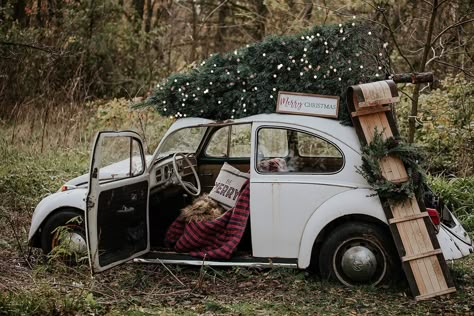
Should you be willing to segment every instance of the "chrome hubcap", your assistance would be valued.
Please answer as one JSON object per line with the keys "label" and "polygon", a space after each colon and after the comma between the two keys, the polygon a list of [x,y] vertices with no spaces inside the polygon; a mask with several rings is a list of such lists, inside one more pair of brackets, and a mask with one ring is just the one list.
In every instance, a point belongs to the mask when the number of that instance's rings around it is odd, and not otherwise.
{"label": "chrome hubcap", "polygon": [[61,235],[60,242],[61,245],[65,247],[72,253],[79,253],[77,254],[86,253],[87,251],[87,246],[86,241],[82,235],[76,232],[69,232],[65,233],[62,233],[65,235]]}
{"label": "chrome hubcap", "polygon": [[361,246],[354,246],[345,251],[342,257],[341,267],[343,272],[347,276],[352,280],[359,282],[367,281],[371,279],[374,275],[376,271],[377,265],[377,261],[375,256],[373,252],[369,249],[365,247]]}
{"label": "chrome hubcap", "polygon": [[383,280],[387,271],[387,258],[381,246],[375,241],[358,237],[344,241],[334,252],[333,263],[333,270],[340,282],[348,286],[353,286],[362,284],[375,286]]}

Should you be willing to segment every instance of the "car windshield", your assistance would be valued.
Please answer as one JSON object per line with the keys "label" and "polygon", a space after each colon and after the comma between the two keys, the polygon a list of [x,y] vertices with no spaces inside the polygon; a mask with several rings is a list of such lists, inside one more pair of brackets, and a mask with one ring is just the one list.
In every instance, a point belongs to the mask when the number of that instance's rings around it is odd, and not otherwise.
{"label": "car windshield", "polygon": [[178,130],[167,137],[160,148],[158,158],[165,157],[178,152],[191,153],[195,153],[203,137],[207,127],[202,126],[200,127],[195,127],[185,128]]}

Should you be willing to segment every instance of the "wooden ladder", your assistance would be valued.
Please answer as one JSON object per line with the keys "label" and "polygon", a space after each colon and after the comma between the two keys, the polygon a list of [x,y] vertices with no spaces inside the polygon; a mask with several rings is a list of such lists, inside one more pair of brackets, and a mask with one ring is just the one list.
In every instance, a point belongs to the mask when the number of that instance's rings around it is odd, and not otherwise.
{"label": "wooden ladder", "polygon": [[[381,201],[401,260],[403,269],[407,277],[412,292],[416,300],[422,300],[456,291],[437,239],[433,224],[426,211],[421,211],[417,199],[415,197],[396,204],[386,200]],[[350,87],[347,95],[349,111],[358,136],[362,145],[369,144],[373,140],[375,132],[382,133],[383,140],[398,135],[398,130],[393,117],[390,104],[399,100],[397,87],[393,81],[387,80],[354,86]],[[388,180],[398,184],[408,180],[408,176],[403,162],[397,157],[388,156],[381,159],[380,165],[383,176]]]}

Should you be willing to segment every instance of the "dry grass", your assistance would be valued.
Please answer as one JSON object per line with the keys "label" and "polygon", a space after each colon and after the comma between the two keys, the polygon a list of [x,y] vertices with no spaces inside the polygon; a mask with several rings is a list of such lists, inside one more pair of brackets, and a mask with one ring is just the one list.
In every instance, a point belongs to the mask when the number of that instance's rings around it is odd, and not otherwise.
{"label": "dry grass", "polygon": [[405,293],[406,287],[386,289],[360,288],[347,289],[338,285],[324,283],[302,271],[279,269],[268,270],[248,269],[200,268],[172,266],[127,264],[96,276],[91,277],[87,266],[68,267],[56,262],[46,263],[38,251],[28,248],[26,242],[32,211],[43,196],[56,190],[66,180],[86,172],[88,168],[90,143],[96,131],[102,129],[133,128],[144,136],[153,148],[171,123],[150,112],[130,113],[123,99],[107,102],[69,109],[65,107],[51,107],[47,110],[18,110],[11,120],[0,123],[0,314],[19,315],[43,315],[98,314],[121,315],[170,314],[242,315],[257,314],[261,315],[284,314],[291,315],[314,314],[411,314],[474,313],[474,258],[470,257],[451,265],[458,289],[457,294],[417,304]]}

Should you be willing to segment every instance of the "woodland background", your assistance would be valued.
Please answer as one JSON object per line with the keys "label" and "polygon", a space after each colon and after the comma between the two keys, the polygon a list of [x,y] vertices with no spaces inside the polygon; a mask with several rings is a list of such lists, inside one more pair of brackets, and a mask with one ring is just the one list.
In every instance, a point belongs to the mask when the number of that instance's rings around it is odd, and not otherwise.
{"label": "woodland background", "polygon": [[123,267],[90,280],[86,267],[66,267],[51,260],[44,264],[39,254],[26,246],[26,240],[32,213],[40,198],[57,190],[64,181],[87,171],[90,144],[97,130],[133,128],[141,133],[151,152],[173,120],[159,116],[153,109],[130,110],[131,103],[149,95],[154,87],[170,74],[190,69],[214,53],[226,52],[262,40],[265,36],[294,34],[315,25],[342,23],[349,21],[370,23],[381,28],[378,34],[390,59],[390,73],[433,71],[437,80],[429,85],[399,84],[402,98],[396,109],[402,134],[422,146],[427,152],[427,168],[432,186],[443,196],[472,235],[474,228],[474,2],[470,0],[332,0],[0,0],[0,314],[149,313],[269,314],[336,313],[373,313],[381,310],[387,313],[472,312],[474,308],[470,298],[474,293],[474,263],[472,258],[452,266],[459,290],[455,297],[414,305],[401,290],[347,289],[314,281],[303,273],[281,270],[274,271],[190,269],[175,267]]}

